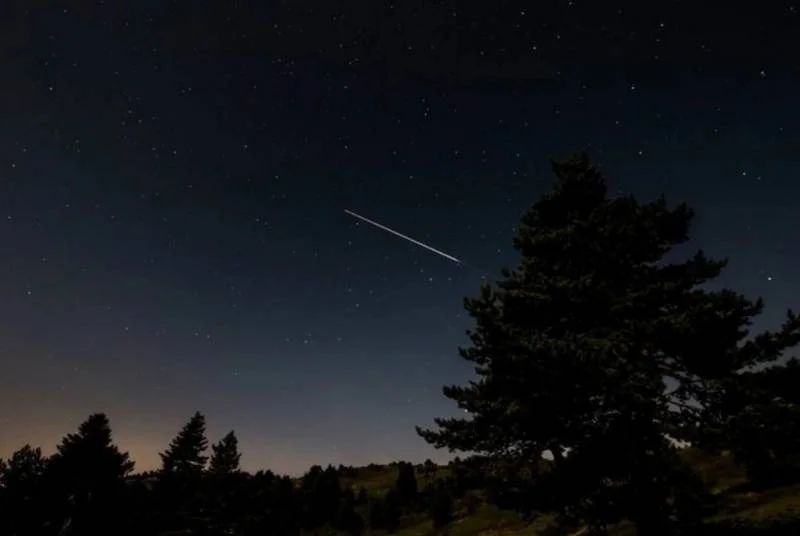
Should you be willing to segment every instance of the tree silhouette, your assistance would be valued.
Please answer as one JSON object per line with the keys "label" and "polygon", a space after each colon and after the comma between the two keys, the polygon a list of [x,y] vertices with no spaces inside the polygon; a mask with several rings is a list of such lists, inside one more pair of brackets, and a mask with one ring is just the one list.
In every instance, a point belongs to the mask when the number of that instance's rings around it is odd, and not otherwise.
{"label": "tree silhouette", "polygon": [[406,506],[410,504],[416,499],[418,490],[417,482],[413,465],[406,462],[402,462],[398,464],[398,474],[395,485],[398,500],[402,506]]}
{"label": "tree silhouette", "polygon": [[216,475],[228,475],[236,473],[241,469],[239,467],[241,455],[238,449],[238,441],[235,435],[234,431],[230,431],[216,444],[212,445],[212,454],[209,464],[209,473]]}
{"label": "tree silhouette", "polygon": [[368,501],[368,494],[366,489],[362,486],[360,486],[358,492],[356,499],[356,504],[359,505],[366,505]]}
{"label": "tree silhouette", "polygon": [[401,515],[400,505],[397,497],[397,493],[394,489],[390,489],[384,497],[376,497],[371,500],[369,506],[369,525],[372,530],[384,530],[390,533],[395,532],[399,527],[399,523]]}
{"label": "tree silhouette", "polygon": [[43,504],[43,477],[46,467],[46,461],[39,448],[33,448],[28,444],[13,453],[9,460],[0,464],[0,508],[3,512],[0,521],[9,534],[34,534],[41,529]]}
{"label": "tree silhouette", "polygon": [[247,514],[238,524],[239,533],[247,536],[251,535],[255,536],[265,534],[288,535],[298,534],[300,522],[300,512],[299,495],[291,478],[287,477],[279,477],[270,471],[259,471],[246,481],[247,497]]}
{"label": "tree silhouette", "polygon": [[[743,371],[724,385],[710,402],[711,412],[717,419],[696,442],[715,454],[728,447],[734,454],[736,459],[745,465],[751,482],[755,487],[800,481],[800,398],[797,387],[800,382],[800,361],[792,357],[782,365]],[[796,333],[791,336],[779,333],[758,336],[751,341],[771,353],[782,352],[785,344],[796,343],[799,338]],[[794,320],[790,317],[782,331],[786,332]],[[780,340],[779,344],[775,345],[775,339]]]}
{"label": "tree silhouette", "polygon": [[134,465],[127,452],[122,452],[113,443],[109,420],[104,413],[96,413],[89,416],[79,427],[77,433],[69,433],[57,447],[57,452],[50,458],[47,469],[47,484],[63,508],[64,519],[75,532],[108,530],[107,522],[111,519],[118,519],[123,514],[121,508],[125,490],[125,479],[132,472]]}
{"label": "tree silhouette", "polygon": [[431,478],[435,476],[437,471],[437,465],[430,459],[426,459],[423,465],[424,474],[427,478]]}
{"label": "tree silhouette", "polygon": [[205,484],[206,511],[211,512],[220,524],[230,528],[237,518],[243,516],[246,499],[244,495],[245,476],[240,470],[239,464],[241,456],[238,449],[238,441],[234,432],[230,431],[217,443],[212,446],[212,454],[209,461],[207,478]]}
{"label": "tree silhouette", "polygon": [[454,509],[453,498],[449,490],[445,486],[439,485],[432,490],[430,505],[430,515],[435,529],[441,529],[450,523],[453,519]]}
{"label": "tree silhouette", "polygon": [[190,520],[198,517],[204,501],[202,479],[207,459],[205,453],[208,443],[205,434],[205,417],[199,410],[189,420],[170,443],[166,451],[160,454],[162,462],[156,494],[161,509],[160,522],[169,529],[176,530],[185,528]]}
{"label": "tree silhouette", "polygon": [[337,527],[340,530],[351,536],[360,536],[364,533],[365,527],[365,523],[362,517],[355,509],[348,507],[344,507],[340,515],[340,520]]}
{"label": "tree silhouette", "polygon": [[167,450],[160,454],[162,462],[162,473],[190,478],[198,478],[205,468],[207,458],[205,454],[208,444],[205,434],[205,416],[198,410],[171,442]]}
{"label": "tree silhouette", "polygon": [[[360,536],[363,532],[365,527],[363,519],[356,509],[356,499],[355,494],[352,488],[348,487],[342,493],[338,511],[332,524],[333,528],[353,536]],[[340,468],[337,472],[341,472],[341,465]]]}
{"label": "tree silhouette", "polygon": [[[676,518],[686,524],[689,513],[676,511],[684,471],[670,439],[729,446],[735,439],[724,425],[741,417],[757,402],[742,388],[744,368],[774,363],[783,351],[799,341],[800,320],[790,312],[783,329],[745,341],[750,320],[762,311],[762,301],[753,302],[731,290],[710,290],[701,286],[719,275],[727,262],[709,259],[701,251],[682,263],[667,263],[664,256],[687,239],[693,213],[685,204],[670,208],[663,198],[643,204],[631,196],[609,197],[603,177],[584,154],[553,164],[556,186],[526,211],[512,243],[522,259],[514,270],[505,270],[496,285],[483,284],[478,297],[465,299],[465,308],[476,324],[470,335],[471,346],[460,350],[460,356],[474,364],[479,378],[467,386],[446,386],[443,393],[468,414],[463,418],[437,419],[438,430],[417,430],[423,438],[439,448],[482,453],[516,463],[537,474],[547,467],[548,478],[533,478],[543,503],[567,517],[587,519],[595,532],[602,532],[611,511],[632,518],[642,534],[657,535],[673,532]],[[758,400],[770,407],[757,415],[769,414],[776,406],[765,396]],[[546,454],[552,462],[538,463]]]}
{"label": "tree silhouette", "polygon": [[340,508],[340,500],[342,495],[340,479],[335,468],[330,466],[323,470],[320,465],[315,465],[301,478],[301,489],[304,512],[304,524],[306,529],[313,530],[335,521]]}

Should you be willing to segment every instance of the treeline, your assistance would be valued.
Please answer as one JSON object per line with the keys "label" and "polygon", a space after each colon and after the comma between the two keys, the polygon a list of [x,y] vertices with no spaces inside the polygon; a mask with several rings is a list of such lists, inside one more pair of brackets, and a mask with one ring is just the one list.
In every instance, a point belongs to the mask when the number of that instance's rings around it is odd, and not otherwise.
{"label": "treeline", "polygon": [[[324,533],[359,536],[367,529],[396,532],[404,515],[419,514],[428,517],[433,527],[443,527],[452,520],[454,497],[459,496],[453,479],[433,480],[438,467],[429,460],[416,466],[406,462],[392,463],[397,477],[391,488],[370,496],[364,487],[352,487],[344,483],[358,476],[359,469],[344,466],[312,467],[298,480],[263,470],[253,474],[242,470],[237,439],[233,430],[209,448],[203,414],[198,412],[188,421],[161,455],[160,469],[134,475],[134,462],[113,443],[109,419],[100,413],[89,416],[76,433],[67,434],[51,457],[44,457],[40,448],[24,445],[7,460],[0,460],[0,534],[22,536],[114,534],[139,536],[177,534],[258,536]],[[424,477],[430,483],[420,489],[418,476]]]}

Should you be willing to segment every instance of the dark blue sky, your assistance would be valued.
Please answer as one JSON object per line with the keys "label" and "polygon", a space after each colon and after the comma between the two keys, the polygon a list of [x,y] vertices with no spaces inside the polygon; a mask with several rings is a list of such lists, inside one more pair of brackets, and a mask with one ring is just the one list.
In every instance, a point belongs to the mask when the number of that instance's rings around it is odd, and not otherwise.
{"label": "dark blue sky", "polygon": [[455,352],[470,324],[462,313],[462,297],[478,291],[479,275],[347,216],[343,209],[353,210],[494,273],[516,260],[509,244],[519,216],[552,183],[548,161],[587,146],[614,189],[688,202],[697,209],[694,245],[732,261],[721,283],[766,300],[763,327],[773,326],[800,297],[798,195],[800,191],[800,78],[790,50],[800,50],[798,7],[782,2],[761,3],[756,12],[732,5],[714,12],[691,3],[593,2],[584,1],[516,2],[465,9],[444,1],[391,8],[380,2],[173,2],[9,2],[0,9],[0,453],[1,457],[28,441],[48,451],[92,411],[107,411],[119,442],[147,470],[193,410],[206,412],[212,442],[232,428],[240,436],[244,466],[296,473],[315,463],[362,463],[447,456],[430,449],[412,430],[454,410],[439,388],[469,379],[471,371]]}

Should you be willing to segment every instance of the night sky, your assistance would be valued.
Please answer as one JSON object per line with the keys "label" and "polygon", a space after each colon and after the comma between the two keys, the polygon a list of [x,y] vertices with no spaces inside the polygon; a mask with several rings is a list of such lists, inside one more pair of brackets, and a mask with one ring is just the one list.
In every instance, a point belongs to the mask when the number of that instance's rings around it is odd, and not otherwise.
{"label": "night sky", "polygon": [[734,2],[713,10],[694,2],[591,1],[397,2],[145,0],[60,2],[8,1],[0,6],[0,457],[29,442],[48,453],[91,412],[107,412],[117,441],[146,471],[195,409],[206,413],[211,442],[233,428],[240,439],[244,468],[299,473],[315,463],[361,463],[448,458],[425,444],[412,428],[457,411],[440,386],[469,380],[473,371],[456,355],[470,324],[461,299],[479,290],[480,272],[451,262],[344,214],[348,208],[494,274],[515,263],[512,234],[523,210],[553,184],[548,161],[585,147],[606,174],[612,189],[688,202],[697,210],[693,245],[732,261],[720,283],[765,299],[768,307],[757,327],[773,327],[800,298],[800,60],[800,5],[790,1]]}

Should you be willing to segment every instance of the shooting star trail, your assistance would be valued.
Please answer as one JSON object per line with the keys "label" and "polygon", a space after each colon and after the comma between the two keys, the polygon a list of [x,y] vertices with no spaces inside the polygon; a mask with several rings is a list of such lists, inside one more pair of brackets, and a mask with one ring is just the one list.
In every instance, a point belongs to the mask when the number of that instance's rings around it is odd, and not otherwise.
{"label": "shooting star trail", "polygon": [[459,265],[466,266],[464,262],[457,258],[410,237],[378,223],[349,210],[345,209],[344,212],[347,214],[401,238],[426,249],[434,253]]}

